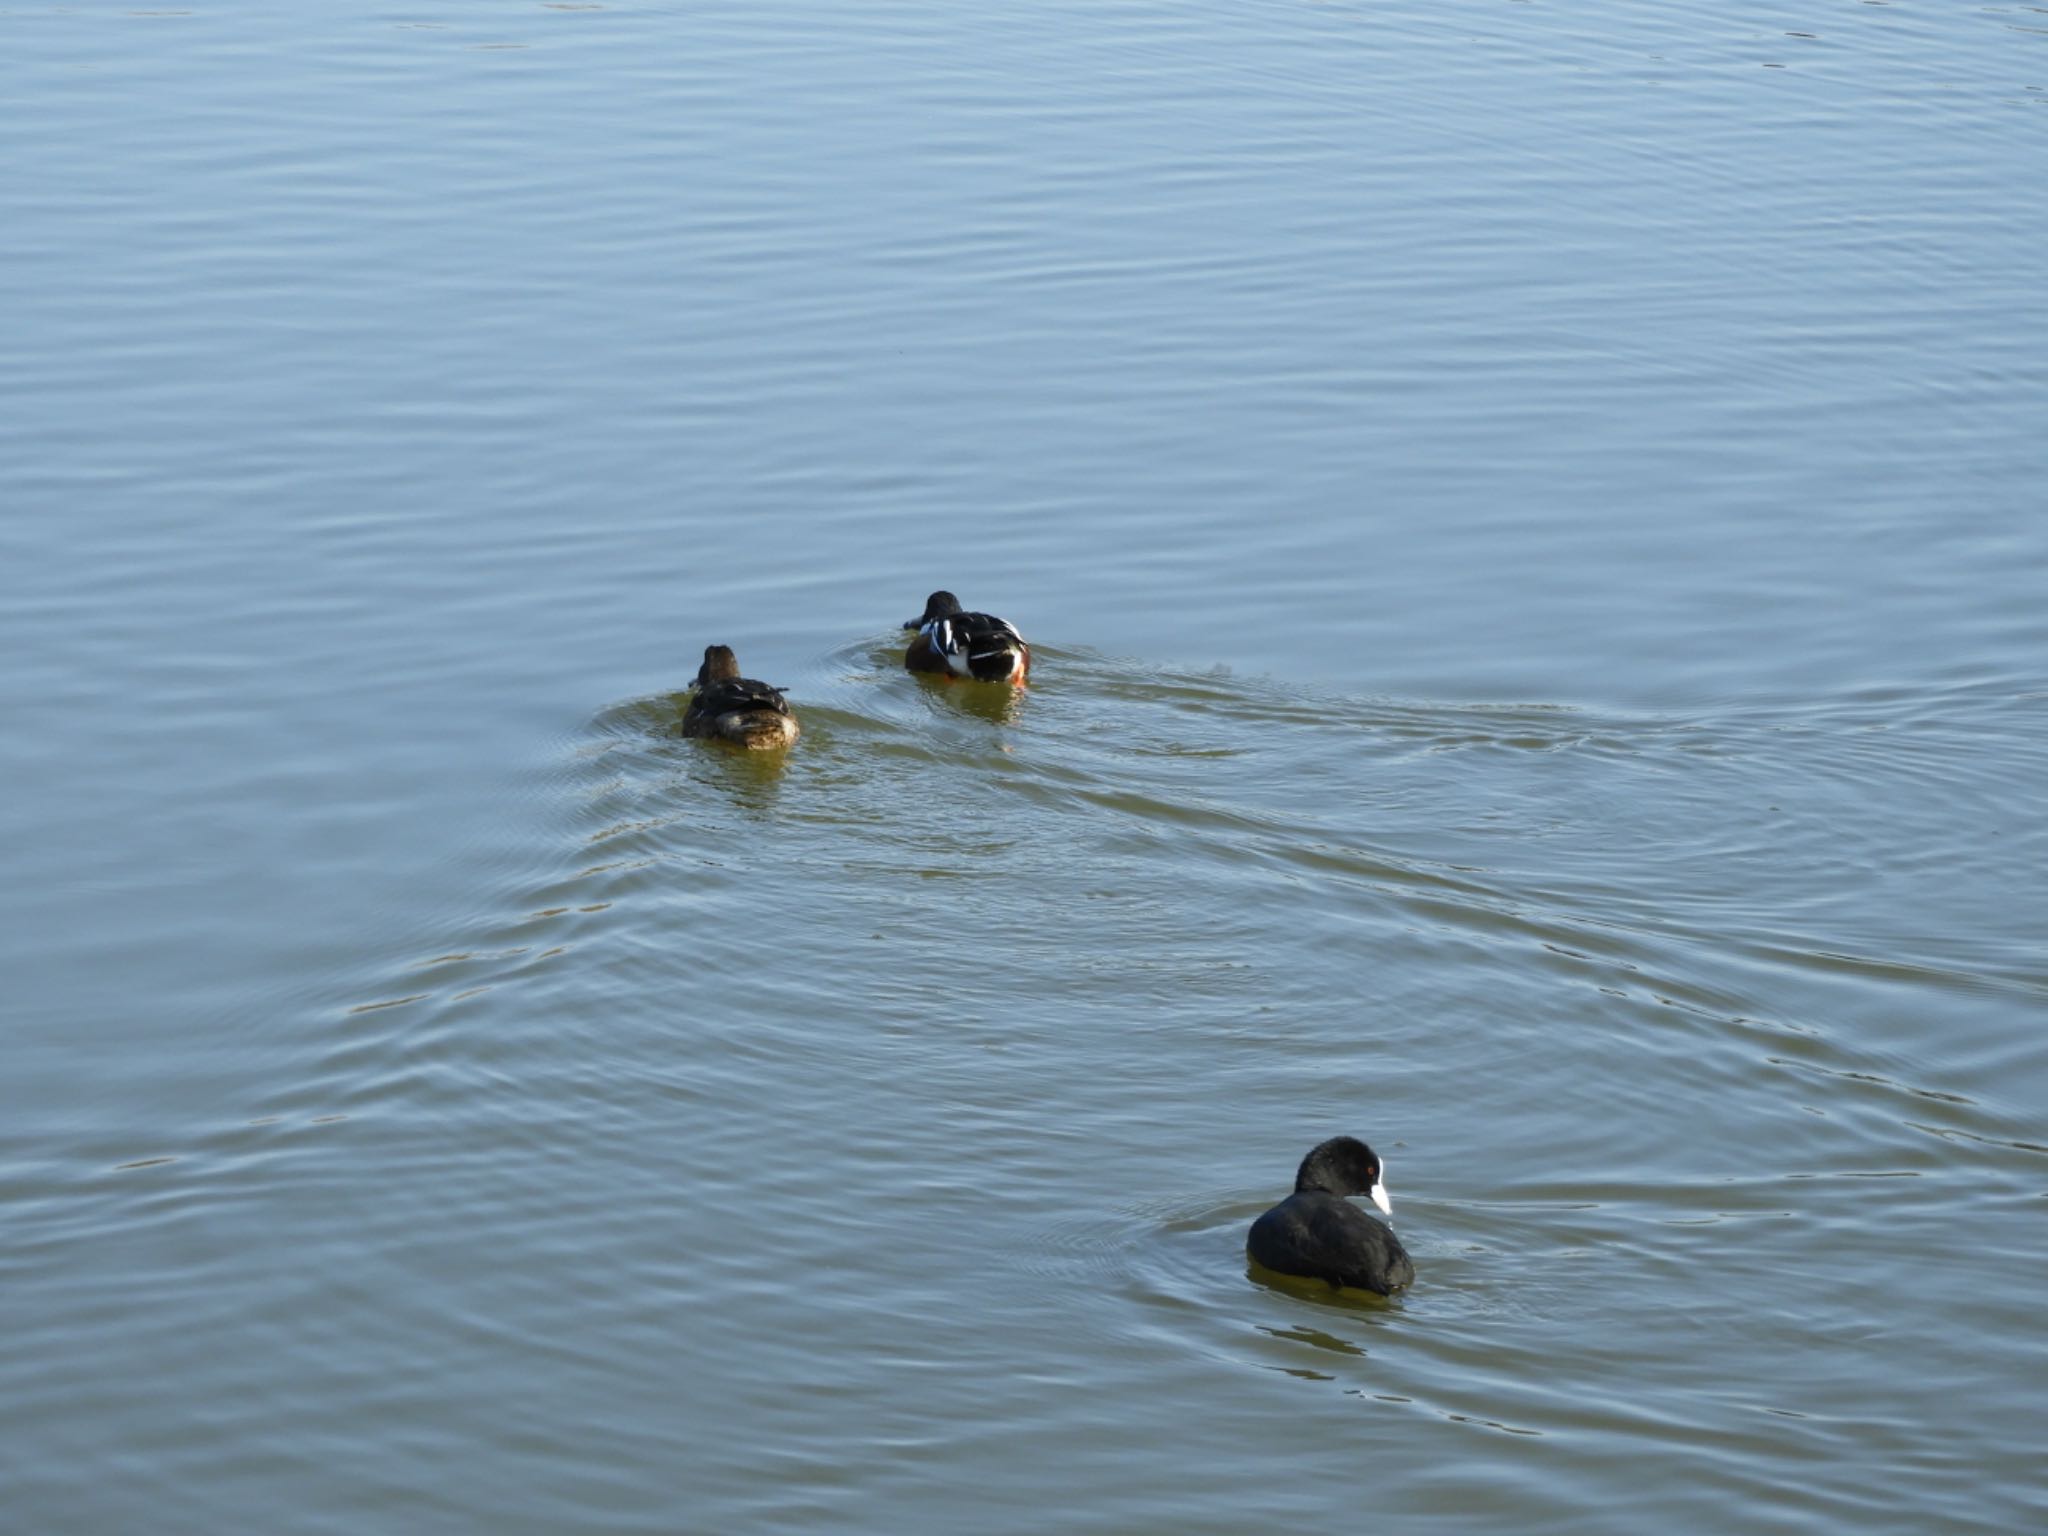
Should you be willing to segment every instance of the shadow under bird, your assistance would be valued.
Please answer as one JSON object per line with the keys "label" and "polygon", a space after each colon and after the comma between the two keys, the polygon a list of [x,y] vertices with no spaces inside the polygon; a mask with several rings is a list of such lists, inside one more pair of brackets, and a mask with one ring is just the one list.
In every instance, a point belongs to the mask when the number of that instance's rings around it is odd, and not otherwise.
{"label": "shadow under bird", "polygon": [[1320,1143],[1306,1155],[1298,1171],[1294,1193],[1254,1221],[1247,1238],[1247,1254],[1257,1264],[1278,1274],[1325,1280],[1332,1286],[1357,1288],[1385,1295],[1414,1281],[1413,1264],[1392,1229],[1352,1204],[1346,1196],[1365,1195],[1385,1214],[1391,1215],[1391,1205],[1384,1186],[1382,1162],[1369,1146],[1349,1136],[1339,1136]]}
{"label": "shadow under bird", "polygon": [[685,711],[682,726],[683,736],[725,740],[749,749],[762,750],[784,747],[796,740],[800,727],[782,692],[771,685],[741,676],[734,651],[725,645],[709,645],[695,680],[695,692]]}
{"label": "shadow under bird", "polygon": [[987,682],[1023,682],[1029,673],[1030,649],[1017,629],[1006,620],[984,613],[964,611],[955,595],[941,590],[930,595],[921,617],[906,622],[903,628],[919,632],[908,647],[904,664],[909,671],[940,673]]}

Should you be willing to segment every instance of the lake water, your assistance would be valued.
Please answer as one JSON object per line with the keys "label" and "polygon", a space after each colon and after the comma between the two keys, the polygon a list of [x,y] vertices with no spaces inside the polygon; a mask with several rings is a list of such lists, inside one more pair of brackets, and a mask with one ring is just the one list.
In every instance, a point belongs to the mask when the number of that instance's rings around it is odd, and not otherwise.
{"label": "lake water", "polygon": [[[2048,7],[1784,0],[1747,5],[1194,3],[286,6],[195,0],[180,8],[20,5],[0,15],[0,506],[0,960],[0,1526],[24,1532],[1353,1532],[2012,1532],[2048,1523],[2048,946]],[[1261,1284],[1241,1243],[1313,1141],[1347,1131],[1375,1143],[1419,1280],[1386,1304]],[[1017,622],[1039,650],[1028,691],[935,687],[901,672],[902,622],[939,585]],[[677,695],[712,640],[791,693],[807,731],[784,761],[679,740]]]}

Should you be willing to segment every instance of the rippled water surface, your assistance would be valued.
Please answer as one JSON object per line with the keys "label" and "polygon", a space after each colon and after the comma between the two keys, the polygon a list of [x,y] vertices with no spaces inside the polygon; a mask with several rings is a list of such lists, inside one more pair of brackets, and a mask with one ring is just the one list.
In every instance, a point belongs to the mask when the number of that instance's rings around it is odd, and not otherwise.
{"label": "rippled water surface", "polygon": [[[199,1],[175,9],[22,5],[0,12],[0,645],[0,960],[0,1524],[10,1531],[1358,1531],[2020,1531],[2048,1521],[2048,1333],[2040,1324],[2048,1153],[2048,8],[1802,0],[1741,6],[1447,3],[269,6]],[[1344,1130],[1376,1144],[1419,1280],[1389,1303],[1260,1282],[1241,1241],[1314,1140]],[[937,585],[1016,620],[1039,649],[1028,691],[936,685],[900,671],[901,624]],[[680,690],[711,640],[792,693],[806,734],[784,759],[680,739]]]}

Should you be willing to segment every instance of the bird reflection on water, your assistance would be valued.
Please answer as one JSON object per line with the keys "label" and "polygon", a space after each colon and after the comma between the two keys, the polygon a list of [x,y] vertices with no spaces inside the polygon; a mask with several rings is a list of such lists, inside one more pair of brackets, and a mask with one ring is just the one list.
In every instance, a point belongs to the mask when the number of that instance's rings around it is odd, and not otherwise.
{"label": "bird reflection on water", "polygon": [[956,679],[943,674],[920,672],[911,674],[928,706],[936,712],[948,711],[974,717],[993,724],[1014,725],[1021,721],[1032,690],[1003,683],[988,683]]}

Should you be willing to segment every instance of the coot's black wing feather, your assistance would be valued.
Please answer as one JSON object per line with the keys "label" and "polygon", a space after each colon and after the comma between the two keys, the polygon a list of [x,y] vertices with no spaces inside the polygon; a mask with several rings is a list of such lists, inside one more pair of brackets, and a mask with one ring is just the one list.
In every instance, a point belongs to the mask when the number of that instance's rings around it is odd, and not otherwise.
{"label": "coot's black wing feather", "polygon": [[1279,1273],[1322,1279],[1334,1285],[1355,1287],[1386,1294],[1413,1281],[1413,1265],[1392,1230],[1342,1198],[1319,1191],[1299,1192],[1261,1216],[1252,1226],[1246,1243],[1251,1259]]}

